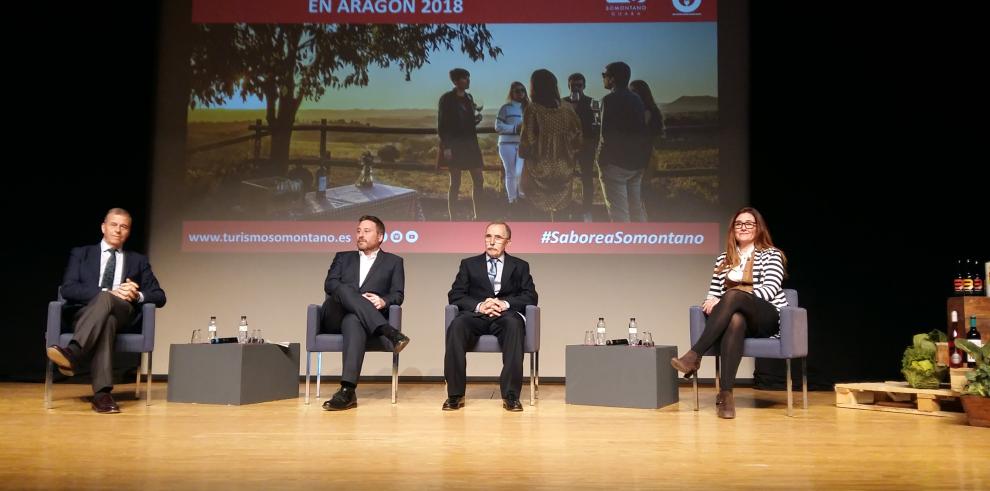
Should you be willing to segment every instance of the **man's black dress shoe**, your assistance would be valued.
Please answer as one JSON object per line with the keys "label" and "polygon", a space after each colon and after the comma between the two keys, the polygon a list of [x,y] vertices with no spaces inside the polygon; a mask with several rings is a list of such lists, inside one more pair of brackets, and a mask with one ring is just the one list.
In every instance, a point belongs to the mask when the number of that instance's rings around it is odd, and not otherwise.
{"label": "man's black dress shoe", "polygon": [[99,392],[94,394],[91,405],[95,412],[103,414],[107,414],[120,413],[120,409],[109,392]]}
{"label": "man's black dress shoe", "polygon": [[398,331],[394,331],[389,337],[389,339],[393,345],[393,352],[398,353],[402,351],[410,342],[410,338]]}
{"label": "man's black dress shoe", "polygon": [[67,376],[73,376],[75,367],[74,357],[68,350],[57,345],[53,345],[47,348],[47,356],[57,367],[60,373]]}
{"label": "man's black dress shoe", "polygon": [[447,400],[443,404],[442,410],[447,411],[452,411],[457,410],[464,407],[464,400],[463,396],[449,396]]}
{"label": "man's black dress shoe", "polygon": [[332,398],[323,403],[323,409],[330,411],[337,411],[350,409],[357,406],[356,391],[352,388],[342,386],[332,397]]}
{"label": "man's black dress shoe", "polygon": [[513,393],[510,392],[503,400],[503,408],[508,411],[515,412],[523,411],[523,407],[517,396]]}

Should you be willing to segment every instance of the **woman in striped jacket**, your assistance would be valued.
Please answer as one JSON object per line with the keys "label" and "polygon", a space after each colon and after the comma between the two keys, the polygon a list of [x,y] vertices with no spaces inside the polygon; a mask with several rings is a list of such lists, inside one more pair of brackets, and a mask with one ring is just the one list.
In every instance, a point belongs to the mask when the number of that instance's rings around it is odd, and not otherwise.
{"label": "woman in striped jacket", "polygon": [[673,358],[670,364],[690,378],[700,367],[702,355],[718,342],[722,359],[720,378],[720,391],[716,400],[718,417],[730,419],[736,417],[732,392],[746,337],[765,338],[777,335],[779,331],[779,310],[788,305],[781,286],[785,273],[786,259],[782,251],[774,247],[762,215],[755,208],[747,207],[736,212],[728,230],[727,250],[716,258],[708,295],[701,307],[707,317],[704,331],[692,348],[680,358]]}

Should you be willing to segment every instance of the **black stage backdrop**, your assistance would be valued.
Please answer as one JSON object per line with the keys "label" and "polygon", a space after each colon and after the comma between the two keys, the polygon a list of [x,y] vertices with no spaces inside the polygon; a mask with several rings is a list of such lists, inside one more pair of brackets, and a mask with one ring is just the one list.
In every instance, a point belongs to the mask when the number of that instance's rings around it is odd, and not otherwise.
{"label": "black stage backdrop", "polygon": [[[958,257],[990,258],[986,157],[976,151],[983,125],[967,123],[983,113],[981,78],[970,77],[979,61],[976,20],[959,19],[931,9],[903,13],[879,6],[874,13],[835,2],[787,3],[722,1],[720,8],[750,9],[748,26],[751,36],[751,198],[768,220],[775,242],[789,255],[789,286],[797,289],[809,314],[810,336],[809,376],[813,386],[826,388],[836,381],[899,379],[900,355],[914,333],[943,327],[952,261]],[[37,158],[22,161],[27,175],[18,182],[38,184],[36,199],[10,199],[24,194],[7,192],[6,282],[1,321],[6,337],[0,345],[0,380],[42,380],[44,363],[43,336],[47,301],[53,300],[70,247],[98,240],[103,212],[114,205],[131,210],[135,225],[128,247],[146,252],[148,224],[159,10],[158,1],[68,6],[43,33],[56,48],[24,51],[34,100],[13,95],[15,107],[24,105],[26,139],[8,145],[30,145]],[[782,363],[757,363],[756,383],[764,388],[782,385]],[[936,36],[931,27],[952,24],[953,30]]]}

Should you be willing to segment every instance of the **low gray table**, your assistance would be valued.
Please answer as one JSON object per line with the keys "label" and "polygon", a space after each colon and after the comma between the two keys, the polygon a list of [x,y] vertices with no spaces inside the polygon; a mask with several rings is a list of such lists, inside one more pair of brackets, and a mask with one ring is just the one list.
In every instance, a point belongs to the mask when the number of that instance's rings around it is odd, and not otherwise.
{"label": "low gray table", "polygon": [[293,343],[287,348],[274,344],[232,344],[171,344],[170,351],[167,400],[171,402],[186,402],[238,405],[299,397],[299,373],[300,343]]}
{"label": "low gray table", "polygon": [[566,390],[566,403],[571,404],[655,409],[678,402],[677,371],[670,364],[670,359],[677,356],[677,346],[631,347],[626,345],[603,346],[568,345],[565,352]]}

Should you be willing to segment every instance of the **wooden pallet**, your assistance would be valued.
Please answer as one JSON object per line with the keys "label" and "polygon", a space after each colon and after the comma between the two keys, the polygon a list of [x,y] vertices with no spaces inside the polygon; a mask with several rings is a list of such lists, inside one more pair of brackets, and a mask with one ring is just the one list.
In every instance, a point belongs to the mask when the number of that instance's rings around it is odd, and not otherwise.
{"label": "wooden pallet", "polygon": [[835,385],[836,407],[946,417],[959,417],[965,413],[947,411],[943,410],[946,402],[958,400],[958,393],[947,389],[916,389],[911,387],[905,382],[884,382],[880,383],[841,383]]}

